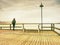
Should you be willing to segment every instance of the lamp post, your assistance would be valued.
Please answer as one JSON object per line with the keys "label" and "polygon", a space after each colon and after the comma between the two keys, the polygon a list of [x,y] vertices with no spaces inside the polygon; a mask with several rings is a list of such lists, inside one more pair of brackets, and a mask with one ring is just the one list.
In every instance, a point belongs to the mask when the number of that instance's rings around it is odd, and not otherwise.
{"label": "lamp post", "polygon": [[43,6],[42,2],[40,6],[41,8],[41,30],[43,30],[43,11],[42,11],[44,6]]}

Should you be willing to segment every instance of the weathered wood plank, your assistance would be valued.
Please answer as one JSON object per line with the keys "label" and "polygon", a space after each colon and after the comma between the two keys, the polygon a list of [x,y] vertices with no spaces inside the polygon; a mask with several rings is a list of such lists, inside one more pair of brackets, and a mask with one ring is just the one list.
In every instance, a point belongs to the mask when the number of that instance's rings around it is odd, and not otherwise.
{"label": "weathered wood plank", "polygon": [[[8,44],[13,45],[60,45],[60,36],[59,36],[53,31],[42,31],[38,33],[32,33],[34,32],[30,33],[26,32],[28,33],[25,32],[24,34],[21,30],[21,32],[17,31],[3,31],[3,29],[1,34],[0,32],[0,45],[10,45]],[[1,30],[0,29],[0,31],[1,31]]]}

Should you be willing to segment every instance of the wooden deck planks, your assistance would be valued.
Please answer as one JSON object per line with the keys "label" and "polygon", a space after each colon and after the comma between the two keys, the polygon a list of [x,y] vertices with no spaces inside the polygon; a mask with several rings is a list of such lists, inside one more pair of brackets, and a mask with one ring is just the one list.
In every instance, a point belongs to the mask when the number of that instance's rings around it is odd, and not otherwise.
{"label": "wooden deck planks", "polygon": [[[0,33],[0,45],[60,45],[60,36],[58,36],[59,35],[52,31],[42,31],[38,33],[27,33],[25,32],[24,34],[23,32],[19,32],[19,31],[12,31],[12,32],[9,32],[8,31],[6,32],[4,31],[3,33]],[[8,32],[8,33],[7,32]]]}

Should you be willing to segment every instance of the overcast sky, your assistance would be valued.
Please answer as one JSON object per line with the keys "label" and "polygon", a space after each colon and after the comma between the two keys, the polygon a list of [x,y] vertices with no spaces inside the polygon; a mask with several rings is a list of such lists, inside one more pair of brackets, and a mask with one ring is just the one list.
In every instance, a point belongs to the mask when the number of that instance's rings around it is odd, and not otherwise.
{"label": "overcast sky", "polygon": [[60,0],[0,0],[0,21],[12,21],[13,17],[14,19],[15,17],[17,22],[26,23],[26,22],[29,23],[39,23],[41,20],[41,13],[40,12],[41,8],[39,6],[41,3],[42,2],[44,6],[43,9],[43,22],[45,23],[49,23],[47,22],[52,23],[59,23],[60,21]]}

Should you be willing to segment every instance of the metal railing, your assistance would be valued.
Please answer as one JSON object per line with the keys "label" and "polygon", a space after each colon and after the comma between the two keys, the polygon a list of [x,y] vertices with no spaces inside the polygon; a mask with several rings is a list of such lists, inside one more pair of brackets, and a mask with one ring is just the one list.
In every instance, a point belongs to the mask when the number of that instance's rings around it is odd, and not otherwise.
{"label": "metal railing", "polygon": [[[31,31],[33,30],[38,32],[43,31],[47,31],[45,30],[50,31],[53,31],[57,33],[59,36],[60,34],[60,26],[56,26],[56,25],[60,25],[60,23],[43,23],[43,26],[41,28],[41,23],[18,23],[17,25],[16,23],[15,30],[22,30],[24,32],[28,30],[32,30]],[[0,30],[13,30],[13,28],[12,24],[0,24]],[[58,32],[56,31],[54,30],[58,30]],[[47,29],[45,29],[45,28],[46,28]]]}
{"label": "metal railing", "polygon": [[[54,31],[55,29],[60,30],[60,28],[55,27],[55,24],[60,24],[60,23],[43,23],[43,26],[41,28],[41,23],[20,23],[16,24],[15,28],[17,31],[17,28],[19,28],[23,30],[23,31],[27,30],[29,30],[24,27],[27,25],[29,25],[28,28],[29,26],[33,29],[29,29],[31,30],[37,30],[39,32],[41,30],[51,30]],[[12,24],[0,24],[0,29],[6,29],[9,28],[7,29],[12,30],[13,26],[12,28]],[[32,28],[34,26],[38,27],[37,28],[37,29]],[[49,28],[51,29],[47,29],[48,28]],[[46,24],[47,26],[45,26]],[[45,28],[46,28],[46,29],[43,29]],[[32,24],[32,27],[31,26]],[[48,25],[49,25],[50,26],[48,26]]]}

